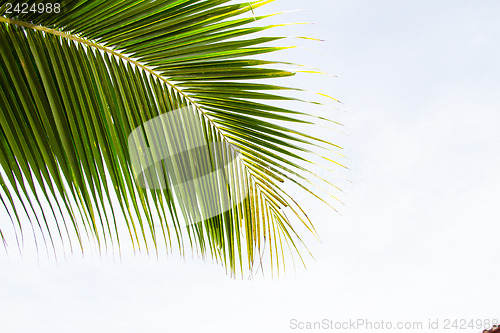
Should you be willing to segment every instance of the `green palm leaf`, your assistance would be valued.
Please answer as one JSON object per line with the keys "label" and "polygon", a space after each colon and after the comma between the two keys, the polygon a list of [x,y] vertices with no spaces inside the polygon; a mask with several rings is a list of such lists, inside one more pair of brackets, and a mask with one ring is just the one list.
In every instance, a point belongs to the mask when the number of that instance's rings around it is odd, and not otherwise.
{"label": "green palm leaf", "polygon": [[[208,255],[223,263],[231,274],[254,269],[263,249],[268,248],[272,268],[284,265],[284,246],[300,255],[298,244],[301,240],[285,211],[293,213],[301,223],[314,233],[313,226],[298,204],[282,189],[281,183],[288,180],[330,205],[319,193],[324,188],[332,185],[318,177],[313,182],[307,165],[313,163],[309,157],[319,145],[326,152],[339,147],[313,135],[293,129],[294,124],[313,124],[323,120],[316,116],[277,106],[276,101],[301,101],[278,93],[295,90],[253,80],[293,76],[295,71],[278,69],[287,64],[252,58],[285,48],[268,45],[281,37],[254,37],[248,36],[277,26],[254,24],[268,16],[253,16],[251,12],[271,1],[235,3],[227,0],[107,1],[62,1],[60,13],[8,12],[6,2],[0,8],[0,124],[1,201],[11,217],[16,234],[22,239],[26,227],[20,216],[26,215],[37,238],[41,237],[49,248],[61,243],[83,251],[86,238],[94,239],[100,251],[120,243],[120,221],[125,221],[132,243],[136,249],[156,252],[161,244],[184,253],[186,245],[204,256]],[[185,122],[192,122],[193,126],[168,124],[160,132],[168,132],[192,146],[202,142],[223,142],[222,149],[212,149],[208,155],[192,150],[188,164],[179,160],[164,162],[150,174],[149,181],[165,184],[160,188],[145,188],[138,183],[137,174],[145,171],[143,160],[138,168],[132,164],[129,137],[137,128],[146,134],[146,123],[180,109]],[[217,184],[204,182],[193,176],[202,169],[216,171],[216,160],[227,166],[217,177]],[[195,178],[188,187],[175,187],[175,179],[186,179]],[[169,139],[164,145],[174,150],[180,147],[176,139]],[[154,139],[149,133],[145,137],[152,147]],[[326,164],[337,163],[322,155]],[[199,128],[203,135],[198,137],[193,128]],[[48,202],[50,209],[38,209]],[[28,1],[30,6],[41,1]]]}

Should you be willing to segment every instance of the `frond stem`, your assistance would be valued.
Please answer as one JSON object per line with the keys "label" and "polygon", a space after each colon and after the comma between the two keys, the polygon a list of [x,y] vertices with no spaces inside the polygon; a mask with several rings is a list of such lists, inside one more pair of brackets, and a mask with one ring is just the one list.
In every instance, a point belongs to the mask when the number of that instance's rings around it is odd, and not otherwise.
{"label": "frond stem", "polygon": [[74,41],[98,49],[122,59],[147,72],[160,80],[179,93],[201,113],[221,135],[222,137],[229,145],[234,152],[235,149],[233,144],[227,139],[222,131],[194,100],[180,89],[174,84],[147,66],[129,57],[110,48],[89,40],[54,29],[38,25],[23,21],[13,19],[2,16],[0,16],[0,21],[8,24],[12,24],[51,34]]}

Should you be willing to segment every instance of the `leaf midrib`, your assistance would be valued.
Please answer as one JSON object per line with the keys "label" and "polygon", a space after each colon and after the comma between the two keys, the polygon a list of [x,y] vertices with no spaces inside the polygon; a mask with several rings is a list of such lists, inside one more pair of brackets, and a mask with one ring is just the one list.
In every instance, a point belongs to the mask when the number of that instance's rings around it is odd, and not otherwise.
{"label": "leaf midrib", "polygon": [[160,80],[180,94],[207,119],[231,148],[233,151],[237,151],[233,143],[228,140],[224,133],[208,115],[204,112],[202,107],[199,105],[189,96],[173,83],[147,66],[125,55],[110,48],[89,40],[57,30],[43,26],[23,21],[0,16],[0,22],[16,25],[47,33],[74,41],[103,51],[124,60],[137,67],[142,69]]}

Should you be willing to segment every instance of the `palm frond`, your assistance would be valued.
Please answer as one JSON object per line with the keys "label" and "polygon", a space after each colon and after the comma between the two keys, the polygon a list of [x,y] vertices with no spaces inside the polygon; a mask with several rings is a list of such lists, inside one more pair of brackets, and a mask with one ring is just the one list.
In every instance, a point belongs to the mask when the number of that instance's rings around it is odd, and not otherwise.
{"label": "palm frond", "polygon": [[[5,1],[0,8],[0,130],[1,200],[20,239],[25,232],[22,215],[27,215],[33,229],[50,247],[59,242],[84,250],[84,238],[94,239],[101,251],[120,243],[120,223],[125,222],[134,248],[157,252],[160,243],[184,253],[186,244],[203,255],[209,255],[223,263],[231,274],[255,269],[263,248],[270,250],[271,267],[284,265],[283,245],[300,256],[300,238],[286,213],[287,209],[313,233],[315,228],[300,207],[282,188],[283,181],[291,181],[323,201],[319,190],[332,185],[313,175],[303,163],[313,163],[308,157],[319,145],[326,151],[341,148],[325,140],[293,128],[294,124],[314,125],[319,117],[275,105],[276,101],[302,102],[279,93],[295,89],[254,81],[293,76],[295,71],[280,69],[285,63],[262,60],[258,56],[287,48],[269,45],[283,37],[256,37],[250,36],[278,26],[259,24],[266,16],[254,16],[258,8],[272,1],[235,3],[228,0],[178,0],[162,1],[75,0],[62,2],[59,13],[8,13]],[[141,148],[134,152],[130,139],[132,133],[152,147],[169,135],[163,146],[172,151],[196,147],[208,142],[220,143],[206,154],[193,148],[183,159],[155,162],[156,167],[147,173],[148,161],[133,162],[134,156],[144,156]],[[201,180],[200,175],[210,171],[218,173],[213,182]],[[162,117],[178,112],[181,125]],[[147,129],[147,124],[162,118],[162,127]],[[38,209],[48,202],[50,210]],[[179,180],[184,180],[185,186],[175,186]],[[137,179],[144,176],[142,185]]]}

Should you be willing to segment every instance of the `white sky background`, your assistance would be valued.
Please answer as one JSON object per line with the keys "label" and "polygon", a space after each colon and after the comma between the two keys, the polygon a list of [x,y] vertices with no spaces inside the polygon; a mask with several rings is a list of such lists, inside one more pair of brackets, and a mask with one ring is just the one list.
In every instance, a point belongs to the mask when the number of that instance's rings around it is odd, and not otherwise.
{"label": "white sky background", "polygon": [[[304,35],[326,39],[323,43],[297,42],[315,52],[301,49],[286,53],[290,60],[320,68],[339,77],[298,75],[296,82],[313,90],[324,92],[342,100],[341,111],[332,110],[334,119],[342,121],[349,136],[341,137],[350,158],[352,185],[346,188],[341,216],[314,202],[306,202],[323,243],[308,242],[317,261],[308,260],[308,269],[291,270],[281,279],[231,280],[220,266],[199,260],[170,258],[125,255],[121,263],[107,258],[71,256],[56,263],[28,255],[23,259],[0,251],[0,332],[291,332],[289,320],[316,321],[325,318],[337,321],[364,318],[374,321],[412,321],[434,319],[499,319],[500,225],[500,54],[500,1],[429,1],[281,0],[255,13],[300,9],[308,10],[273,19],[267,22],[315,22],[315,25],[290,27],[282,30],[285,35]],[[2,212],[0,218],[7,222],[7,215]]]}

